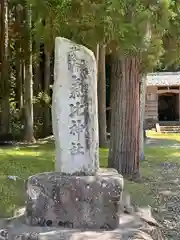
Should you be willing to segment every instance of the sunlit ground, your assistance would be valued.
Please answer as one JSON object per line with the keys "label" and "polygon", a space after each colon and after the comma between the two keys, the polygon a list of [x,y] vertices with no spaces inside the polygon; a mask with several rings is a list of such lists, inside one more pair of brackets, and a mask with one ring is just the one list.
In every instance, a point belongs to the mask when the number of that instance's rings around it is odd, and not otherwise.
{"label": "sunlit ground", "polygon": [[[11,216],[16,208],[24,205],[24,181],[28,176],[45,171],[53,171],[54,167],[55,154],[54,151],[54,145],[52,141],[27,147],[8,147],[0,148],[0,217],[4,217]],[[148,132],[148,137],[152,138],[155,142],[147,144],[145,151],[146,156],[146,160],[141,163],[141,175],[149,180],[142,183],[134,183],[125,181],[125,191],[130,192],[134,202],[140,205],[149,205],[154,206],[157,204],[156,199],[157,189],[154,190],[154,181],[162,181],[161,174],[161,165],[165,163],[180,164],[179,155],[180,157],[180,134],[158,134],[154,132]],[[106,167],[107,163],[108,149],[100,149],[100,159],[101,167]],[[19,180],[15,181],[8,179],[9,175],[16,176],[20,176]],[[168,177],[171,178],[172,174]]]}
{"label": "sunlit ground", "polygon": [[147,134],[147,136],[152,138],[159,139],[163,139],[175,141],[180,141],[180,132],[179,134],[177,133],[158,133],[154,131],[148,131]]}

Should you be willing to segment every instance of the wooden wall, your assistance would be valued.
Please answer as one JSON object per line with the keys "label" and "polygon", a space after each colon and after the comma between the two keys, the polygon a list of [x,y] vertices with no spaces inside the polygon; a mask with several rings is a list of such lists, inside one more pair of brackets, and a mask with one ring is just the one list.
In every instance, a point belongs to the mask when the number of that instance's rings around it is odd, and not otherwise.
{"label": "wooden wall", "polygon": [[146,96],[145,113],[145,119],[151,119],[158,120],[158,100],[157,87],[155,86],[148,86],[146,90]]}

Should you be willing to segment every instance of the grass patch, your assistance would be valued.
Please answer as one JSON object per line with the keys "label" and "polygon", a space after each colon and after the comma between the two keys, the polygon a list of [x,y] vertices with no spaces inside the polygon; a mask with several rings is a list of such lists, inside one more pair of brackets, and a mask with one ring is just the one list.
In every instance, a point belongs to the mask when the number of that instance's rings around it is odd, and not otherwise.
{"label": "grass patch", "polygon": [[158,133],[154,131],[148,131],[147,134],[147,136],[153,138],[158,139],[162,139],[174,141],[180,141],[180,134],[176,133]]}
{"label": "grass patch", "polygon": [[[54,144],[50,141],[31,146],[21,147],[8,147],[0,148],[0,217],[4,217],[11,216],[16,208],[24,205],[24,181],[27,177],[36,173],[47,171],[53,171],[54,167],[55,154],[54,149]],[[166,141],[166,144],[156,144],[151,146],[147,146],[145,152],[147,160],[141,163],[141,175],[150,179],[150,181],[142,183],[136,183],[125,181],[125,190],[131,193],[133,201],[140,205],[155,205],[155,197],[156,191],[152,191],[152,182],[159,179],[161,182],[160,171],[162,163],[167,162],[176,164],[180,164],[179,155],[180,157],[180,152],[178,148],[170,147],[171,145],[180,143],[180,134],[159,134],[149,131],[148,136],[161,141]],[[100,164],[102,168],[107,166],[108,149],[100,149]],[[18,176],[22,179],[15,181],[7,179],[9,175]]]}

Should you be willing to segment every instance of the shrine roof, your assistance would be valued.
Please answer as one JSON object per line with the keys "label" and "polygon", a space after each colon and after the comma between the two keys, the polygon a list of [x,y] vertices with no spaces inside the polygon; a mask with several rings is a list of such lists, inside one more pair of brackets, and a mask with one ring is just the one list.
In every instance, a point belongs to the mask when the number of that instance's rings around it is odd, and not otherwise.
{"label": "shrine roof", "polygon": [[147,85],[150,86],[175,86],[180,85],[180,72],[155,72],[157,73],[152,73],[147,75]]}

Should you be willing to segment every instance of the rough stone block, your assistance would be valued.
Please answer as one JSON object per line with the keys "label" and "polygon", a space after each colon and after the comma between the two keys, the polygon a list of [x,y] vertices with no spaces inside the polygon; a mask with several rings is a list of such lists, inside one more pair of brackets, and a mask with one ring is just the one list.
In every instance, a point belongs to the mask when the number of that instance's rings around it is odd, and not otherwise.
{"label": "rough stone block", "polygon": [[27,201],[26,211],[28,224],[36,226],[41,225],[65,227],[72,228],[95,229],[113,229],[117,227],[119,223],[120,202],[123,185],[123,178],[116,171],[110,170],[101,170],[94,176],[66,176],[59,173],[44,173],[35,175],[29,178],[26,185]]}

